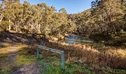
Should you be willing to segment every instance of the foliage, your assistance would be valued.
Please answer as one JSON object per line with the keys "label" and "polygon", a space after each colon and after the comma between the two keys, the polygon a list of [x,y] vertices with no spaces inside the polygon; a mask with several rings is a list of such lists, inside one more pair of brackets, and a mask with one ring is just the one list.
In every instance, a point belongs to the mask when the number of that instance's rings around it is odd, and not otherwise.
{"label": "foliage", "polygon": [[[16,1],[11,0],[7,1],[6,0],[1,3],[0,8],[0,9],[4,10],[0,13],[2,13],[1,16],[0,14],[1,18],[0,22],[2,22],[1,24],[2,28],[4,25],[8,25],[4,27],[10,31],[11,30],[15,30],[17,32],[22,32],[29,31],[25,33],[37,33],[49,35],[55,35],[59,34],[64,35],[64,33],[70,33],[75,31],[76,26],[71,20],[67,18],[67,13],[65,9],[63,8],[60,9],[58,13],[55,8],[55,7],[52,6],[52,7],[47,6],[45,3],[41,3],[36,5],[31,5],[29,2],[25,1],[24,2],[22,5],[19,1],[20,0]],[[4,8],[1,7],[4,6]]]}
{"label": "foliage", "polygon": [[93,34],[98,34],[111,35],[113,38],[118,35],[123,31],[125,34],[126,28],[126,20],[125,22],[126,16],[126,12],[125,14],[126,8],[126,2],[122,0],[93,0],[95,1],[91,2],[92,6],[93,7],[89,9],[77,14],[67,14],[67,11],[63,8],[62,8],[58,11],[56,10],[54,6],[48,6],[44,3],[41,3],[36,5],[32,5],[28,2],[26,1],[25,0],[23,4],[20,3],[20,0],[11,1],[13,0],[7,1],[6,0],[1,2],[0,7],[1,12],[0,17],[0,28],[1,30],[5,29],[10,31],[11,30],[15,30],[16,32],[31,33],[36,33],[43,34],[51,36],[63,36],[67,33],[68,34],[72,33],[76,33],[80,35],[89,36]]}
{"label": "foliage", "polygon": [[[113,38],[119,35],[122,31],[124,31],[122,32],[126,34],[126,27],[125,29],[126,23],[125,19],[126,13],[126,1],[122,0],[95,0],[90,4],[92,4],[92,8],[89,9],[83,12],[76,14],[68,14],[68,18],[72,20],[77,25],[77,29],[76,33],[80,35],[91,36],[95,41],[95,39],[100,37],[99,35],[98,37],[96,36],[101,34],[101,37],[105,36],[104,35],[108,36],[107,35],[111,36]],[[102,40],[106,41],[106,40],[107,37],[106,38],[102,38],[103,39]],[[95,35],[96,37],[92,37],[92,35]]]}

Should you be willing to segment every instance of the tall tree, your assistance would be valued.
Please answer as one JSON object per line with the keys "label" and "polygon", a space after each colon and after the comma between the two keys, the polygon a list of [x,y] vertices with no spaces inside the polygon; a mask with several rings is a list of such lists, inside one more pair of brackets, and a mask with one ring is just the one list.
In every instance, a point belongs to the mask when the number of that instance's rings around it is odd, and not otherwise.
{"label": "tall tree", "polygon": [[14,12],[13,5],[19,3],[19,0],[3,0],[4,10],[4,17],[6,20],[7,22],[8,20],[8,29],[10,32],[12,25],[12,20],[15,16],[14,17]]}

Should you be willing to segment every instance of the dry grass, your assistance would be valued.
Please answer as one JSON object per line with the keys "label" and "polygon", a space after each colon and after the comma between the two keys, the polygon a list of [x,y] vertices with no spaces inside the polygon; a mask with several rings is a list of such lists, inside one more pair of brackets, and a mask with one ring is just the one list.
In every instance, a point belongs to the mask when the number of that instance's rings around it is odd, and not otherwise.
{"label": "dry grass", "polygon": [[105,51],[104,50],[104,54],[107,60],[106,59],[107,65],[108,65],[113,68],[126,69],[126,49],[109,49]]}
{"label": "dry grass", "polygon": [[21,51],[18,49],[28,46],[26,45],[19,44],[16,46],[17,45],[13,46],[15,45],[11,46],[13,45],[9,45],[3,48],[0,48],[0,54],[6,54],[14,52]]}
{"label": "dry grass", "polygon": [[[73,44],[59,43],[54,42],[50,42],[50,43],[45,46],[48,46],[49,47],[58,49],[66,51],[65,52],[65,56],[66,64],[76,63],[77,65],[89,68],[89,71],[90,69],[93,73],[95,71],[96,74],[98,73],[105,74],[116,74],[113,70],[108,67],[119,69],[126,69],[126,49],[118,49],[110,47],[111,48],[106,48],[102,50],[98,50],[92,47],[92,45]],[[20,52],[19,54],[23,56],[18,57],[17,61],[14,62],[16,62],[24,64],[29,63],[29,58],[30,56],[31,60],[30,62],[34,60],[37,60],[32,56],[36,57],[36,55],[33,55],[35,53],[36,54],[36,51],[34,46],[31,47],[33,48],[30,48],[26,45],[18,44],[18,46],[13,46],[10,45],[4,48],[0,48],[1,51],[0,54],[5,54],[13,52],[11,51],[16,51]],[[60,56],[56,54],[52,53],[48,55],[54,55],[55,55],[60,58]],[[45,50],[42,54],[44,55],[42,56],[46,56],[47,54],[44,53],[46,52]],[[27,59],[28,60],[24,59],[27,57],[26,56],[28,56]],[[14,48],[16,47],[16,49]]]}
{"label": "dry grass", "polygon": [[95,64],[99,66],[106,67],[104,66],[108,66],[112,68],[121,69],[126,69],[126,49],[116,48],[114,48],[110,47],[102,50],[98,50],[92,47],[92,45],[88,45],[76,44],[72,44],[60,43],[52,42],[52,43],[47,45],[48,47],[64,50],[65,52],[65,57],[67,61],[67,63],[76,62],[80,64],[85,64],[85,63],[89,65]]}

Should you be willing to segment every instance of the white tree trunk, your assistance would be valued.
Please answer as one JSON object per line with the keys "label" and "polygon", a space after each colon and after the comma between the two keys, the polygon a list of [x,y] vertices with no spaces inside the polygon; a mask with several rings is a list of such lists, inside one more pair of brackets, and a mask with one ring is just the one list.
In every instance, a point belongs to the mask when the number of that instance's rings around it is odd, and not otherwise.
{"label": "white tree trunk", "polygon": [[9,20],[9,25],[8,29],[10,32],[11,28],[10,19]]}
{"label": "white tree trunk", "polygon": [[34,26],[32,22],[31,27],[31,32],[35,32],[32,30],[34,30]]}
{"label": "white tree trunk", "polygon": [[40,29],[41,27],[40,23],[38,26],[38,33],[41,33]]}
{"label": "white tree trunk", "polygon": [[3,19],[3,15],[0,15],[0,26],[1,24],[1,23]]}

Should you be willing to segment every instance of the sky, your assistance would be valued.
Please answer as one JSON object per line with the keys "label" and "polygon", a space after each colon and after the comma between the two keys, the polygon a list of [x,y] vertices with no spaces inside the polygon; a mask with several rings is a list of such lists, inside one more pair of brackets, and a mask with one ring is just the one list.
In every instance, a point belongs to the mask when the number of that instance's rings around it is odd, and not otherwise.
{"label": "sky", "polygon": [[91,6],[91,1],[94,1],[92,0],[20,0],[22,4],[24,1],[28,1],[31,5],[32,3],[32,5],[42,3],[46,3],[47,6],[54,6],[55,7],[57,11],[61,9],[61,8],[65,8],[68,14],[73,14],[81,12],[90,8]]}

